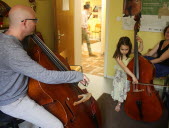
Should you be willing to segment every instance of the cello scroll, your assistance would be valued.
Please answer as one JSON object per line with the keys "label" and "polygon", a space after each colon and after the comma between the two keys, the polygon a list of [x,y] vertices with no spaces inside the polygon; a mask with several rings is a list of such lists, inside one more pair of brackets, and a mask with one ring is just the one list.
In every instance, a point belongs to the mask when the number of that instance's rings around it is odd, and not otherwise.
{"label": "cello scroll", "polygon": [[123,13],[126,14],[122,17],[132,16],[137,15],[141,12],[142,8],[142,4],[141,0],[124,0],[123,7]]}

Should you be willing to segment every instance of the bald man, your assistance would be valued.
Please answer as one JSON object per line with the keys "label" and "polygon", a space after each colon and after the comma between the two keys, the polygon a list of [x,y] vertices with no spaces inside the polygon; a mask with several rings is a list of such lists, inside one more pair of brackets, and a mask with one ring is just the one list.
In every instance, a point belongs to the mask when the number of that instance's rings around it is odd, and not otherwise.
{"label": "bald man", "polygon": [[[30,77],[44,83],[50,84],[69,83],[80,82],[85,83],[89,81],[87,77],[80,72],[72,71],[61,72],[48,70],[43,67],[33,60],[28,56],[26,51],[24,51],[21,41],[27,36],[31,34],[35,29],[36,24],[38,20],[35,15],[35,12],[29,7],[21,5],[17,5],[12,7],[9,13],[9,29],[4,33],[0,33],[0,91],[0,110],[5,113],[11,116],[25,120],[34,124],[42,128],[63,128],[61,121],[47,111],[41,106],[37,104],[32,100],[31,100],[27,94],[28,85],[28,81],[29,77]],[[57,94],[57,89],[56,92]]]}

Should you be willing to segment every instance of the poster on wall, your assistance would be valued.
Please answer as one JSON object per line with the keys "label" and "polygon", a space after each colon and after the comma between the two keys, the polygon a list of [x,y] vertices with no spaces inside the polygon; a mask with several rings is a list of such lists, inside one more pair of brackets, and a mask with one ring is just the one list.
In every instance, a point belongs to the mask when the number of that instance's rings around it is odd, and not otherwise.
{"label": "poster on wall", "polygon": [[[140,31],[160,32],[162,32],[165,27],[165,26],[169,25],[169,0],[142,0],[142,5],[141,14],[142,14],[141,18],[141,22]],[[128,30],[133,30],[135,22],[134,20],[134,16],[130,16],[126,17],[123,17],[122,19],[123,25],[123,29]]]}

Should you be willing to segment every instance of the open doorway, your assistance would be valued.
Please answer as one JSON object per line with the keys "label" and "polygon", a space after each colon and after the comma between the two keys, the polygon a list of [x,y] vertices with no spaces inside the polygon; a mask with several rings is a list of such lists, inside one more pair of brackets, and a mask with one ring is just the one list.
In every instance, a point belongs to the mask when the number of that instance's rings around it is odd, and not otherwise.
{"label": "open doorway", "polygon": [[81,61],[83,69],[83,72],[86,73],[99,76],[104,76],[104,50],[105,42],[102,37],[105,37],[104,32],[101,32],[105,29],[102,29],[103,24],[102,7],[102,1],[104,0],[82,0],[81,2],[82,12],[84,9],[84,5],[90,5],[89,13],[88,14],[88,18],[87,22],[88,26],[87,28],[90,45],[91,51],[93,55],[91,57],[90,55],[88,47],[89,44],[87,44],[86,40],[83,40],[82,49],[82,56]]}

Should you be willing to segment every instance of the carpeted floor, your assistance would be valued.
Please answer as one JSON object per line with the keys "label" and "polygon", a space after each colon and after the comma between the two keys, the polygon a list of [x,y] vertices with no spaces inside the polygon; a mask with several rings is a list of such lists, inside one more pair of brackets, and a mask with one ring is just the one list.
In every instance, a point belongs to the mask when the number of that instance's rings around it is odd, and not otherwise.
{"label": "carpeted floor", "polygon": [[122,109],[124,108],[123,104],[120,112],[116,112],[114,109],[116,104],[117,103],[113,101],[110,95],[111,94],[103,93],[99,99],[98,100],[98,101],[102,115],[103,127],[101,128],[168,128],[168,112],[165,108],[162,117],[157,121],[155,122],[147,123],[139,121],[134,120],[130,118],[125,114],[124,110]]}

